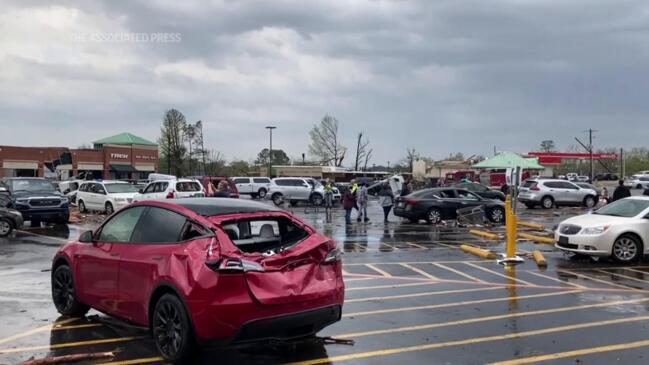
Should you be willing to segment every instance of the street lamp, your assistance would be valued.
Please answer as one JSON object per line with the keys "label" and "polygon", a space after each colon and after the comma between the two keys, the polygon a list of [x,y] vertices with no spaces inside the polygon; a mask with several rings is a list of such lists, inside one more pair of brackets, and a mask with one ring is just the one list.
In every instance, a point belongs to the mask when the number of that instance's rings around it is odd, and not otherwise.
{"label": "street lamp", "polygon": [[272,131],[278,127],[272,126],[266,126],[265,128],[269,130],[270,141],[269,150],[268,172],[268,177],[271,178],[272,176]]}

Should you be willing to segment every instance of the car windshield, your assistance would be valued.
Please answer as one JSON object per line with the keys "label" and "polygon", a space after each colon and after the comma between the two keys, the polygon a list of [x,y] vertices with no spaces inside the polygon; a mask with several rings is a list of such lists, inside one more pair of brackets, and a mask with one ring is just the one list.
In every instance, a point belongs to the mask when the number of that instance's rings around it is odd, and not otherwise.
{"label": "car windshield", "polygon": [[634,217],[641,213],[649,207],[649,200],[631,199],[623,199],[610,204],[605,206],[594,212],[594,214],[624,217]]}
{"label": "car windshield", "polygon": [[9,182],[11,190],[15,192],[19,191],[38,192],[54,192],[55,190],[54,186],[50,182],[46,180],[32,179],[25,179],[23,180],[10,180]]}
{"label": "car windshield", "polygon": [[124,183],[126,184],[104,184],[108,193],[137,193],[138,191],[135,185]]}

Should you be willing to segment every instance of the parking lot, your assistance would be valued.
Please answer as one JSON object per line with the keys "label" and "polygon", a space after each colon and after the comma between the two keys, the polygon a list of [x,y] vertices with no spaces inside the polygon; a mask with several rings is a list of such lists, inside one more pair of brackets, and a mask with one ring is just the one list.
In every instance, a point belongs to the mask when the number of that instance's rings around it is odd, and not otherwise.
{"label": "parking lot", "polygon": [[[354,345],[316,340],[294,344],[268,344],[253,347],[211,348],[197,355],[196,363],[281,364],[319,364],[332,363],[371,364],[418,363],[461,364],[585,363],[590,364],[643,363],[649,355],[649,264],[639,263],[632,266],[618,266],[606,260],[573,260],[549,246],[520,240],[518,250],[524,256],[536,249],[543,251],[548,262],[548,269],[539,269],[531,258],[510,271],[492,261],[484,260],[461,252],[458,245],[468,243],[502,252],[502,240],[486,240],[469,234],[467,227],[409,224],[391,216],[392,222],[384,225],[377,202],[371,201],[370,223],[344,226],[343,210],[335,209],[331,223],[326,223],[323,209],[297,207],[292,210],[323,233],[334,238],[344,250],[346,297],[342,321],[325,329],[319,336],[353,340]],[[115,357],[109,362],[124,364],[156,363],[161,360],[147,332],[94,312],[85,318],[58,318],[50,297],[50,260],[57,248],[68,239],[93,226],[89,224],[54,228],[22,229],[12,238],[0,241],[0,279],[4,282],[0,297],[0,315],[4,320],[0,330],[0,363],[15,363],[34,357],[115,351]],[[543,224],[549,230],[562,220],[584,211],[579,208],[563,208],[555,210],[523,209],[518,219]]]}

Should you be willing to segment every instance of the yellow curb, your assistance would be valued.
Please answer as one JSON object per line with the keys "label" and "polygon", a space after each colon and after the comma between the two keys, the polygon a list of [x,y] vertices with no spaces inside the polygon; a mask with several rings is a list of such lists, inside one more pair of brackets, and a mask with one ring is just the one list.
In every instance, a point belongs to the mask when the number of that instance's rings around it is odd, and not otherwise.
{"label": "yellow curb", "polygon": [[547,262],[541,252],[537,250],[536,250],[532,252],[532,255],[537,264],[538,267],[547,267]]}
{"label": "yellow curb", "polygon": [[527,227],[529,228],[533,228],[541,230],[545,230],[545,226],[542,224],[530,222],[520,221],[518,221],[517,224],[519,226]]}
{"label": "yellow curb", "polygon": [[555,239],[550,237],[545,236],[541,236],[524,233],[518,233],[518,237],[539,243],[541,243],[553,245],[555,244]]}
{"label": "yellow curb", "polygon": [[478,230],[470,230],[469,233],[474,235],[493,240],[498,240],[499,238],[498,234],[486,231]]}
{"label": "yellow curb", "polygon": [[464,252],[469,253],[475,255],[484,259],[494,259],[498,256],[494,253],[474,246],[466,245],[460,245],[460,249]]}

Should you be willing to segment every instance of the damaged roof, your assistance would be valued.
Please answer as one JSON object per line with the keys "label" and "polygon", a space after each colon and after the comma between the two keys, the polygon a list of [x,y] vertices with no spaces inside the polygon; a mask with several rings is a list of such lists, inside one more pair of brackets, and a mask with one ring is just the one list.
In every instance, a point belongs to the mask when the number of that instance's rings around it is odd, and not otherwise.
{"label": "damaged roof", "polygon": [[269,211],[280,211],[281,209],[260,203],[246,200],[226,198],[211,198],[183,198],[170,200],[170,202],[191,210],[200,215],[207,216],[211,216],[231,214],[242,213],[249,213]]}

